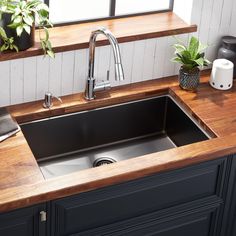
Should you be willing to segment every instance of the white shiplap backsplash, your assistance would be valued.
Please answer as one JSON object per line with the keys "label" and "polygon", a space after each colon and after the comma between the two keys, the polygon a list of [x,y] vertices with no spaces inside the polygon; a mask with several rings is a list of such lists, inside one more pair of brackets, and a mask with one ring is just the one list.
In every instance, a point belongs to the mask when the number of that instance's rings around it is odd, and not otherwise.
{"label": "white shiplap backsplash", "polygon": [[[84,90],[86,76],[88,63],[88,49],[69,51],[70,52],[57,53],[54,60],[40,56],[1,62],[0,63],[0,107],[3,106],[42,99],[46,91],[50,91],[54,94],[58,96],[81,92]],[[98,80],[106,79],[107,75],[107,70],[110,70],[110,79],[112,86],[136,82],[173,75],[178,73],[179,66],[169,61],[173,55],[173,49],[171,46],[176,40],[172,37],[165,37],[161,38],[144,40],[120,44],[121,52],[125,75],[125,80],[121,82],[115,81],[113,55],[109,46],[96,48],[96,56],[95,75]],[[211,60],[215,59],[220,40],[223,35],[231,35],[236,36],[236,0],[192,0],[192,6],[191,23],[198,24],[198,32],[193,34],[198,36],[202,42],[208,43],[211,47],[207,51],[207,57]],[[177,36],[186,42],[192,34],[185,34]],[[186,0],[175,0],[179,4]]]}

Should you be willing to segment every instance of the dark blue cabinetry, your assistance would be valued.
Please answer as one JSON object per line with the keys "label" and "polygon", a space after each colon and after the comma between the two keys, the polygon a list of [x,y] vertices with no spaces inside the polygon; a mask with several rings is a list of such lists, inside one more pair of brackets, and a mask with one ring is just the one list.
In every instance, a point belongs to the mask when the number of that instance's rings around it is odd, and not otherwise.
{"label": "dark blue cabinetry", "polygon": [[51,206],[52,222],[51,235],[55,236],[76,235],[92,236],[105,235],[133,235],[137,236],[154,235],[179,236],[186,235],[197,236],[204,235],[208,236],[212,235],[216,236],[219,230],[217,222],[222,214],[225,191],[224,185],[227,179],[227,171],[229,163],[227,158],[221,158],[221,159],[193,166],[132,181],[93,191],[54,201],[52,201]]}
{"label": "dark blue cabinetry", "polygon": [[235,157],[231,159],[231,164],[230,177],[228,183],[227,194],[226,198],[225,207],[224,213],[222,219],[221,236],[235,236],[236,234],[236,156],[233,156]]}
{"label": "dark blue cabinetry", "polygon": [[0,236],[42,236],[46,235],[46,221],[42,221],[40,216],[40,212],[42,212],[46,211],[46,207],[45,204],[35,206],[31,207],[17,210],[11,212],[5,213],[0,214]]}
{"label": "dark blue cabinetry", "polygon": [[[67,236],[71,235],[84,236],[165,236],[232,236],[236,235],[236,159],[234,160],[233,155],[215,160],[180,169],[154,175],[80,194],[56,200],[43,204],[6,213],[0,214],[0,236]],[[47,217],[46,221],[42,220],[40,212],[47,212]]]}

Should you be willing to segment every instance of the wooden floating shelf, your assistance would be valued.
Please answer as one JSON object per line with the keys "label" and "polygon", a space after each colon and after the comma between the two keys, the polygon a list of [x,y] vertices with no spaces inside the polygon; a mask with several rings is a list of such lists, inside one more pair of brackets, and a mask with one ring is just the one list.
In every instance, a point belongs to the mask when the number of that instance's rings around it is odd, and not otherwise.
{"label": "wooden floating shelf", "polygon": [[[118,40],[119,43],[129,42],[139,40],[161,37],[186,33],[195,32],[197,31],[197,25],[189,25],[172,12],[166,12],[164,13],[157,13],[148,15],[128,17],[126,18],[105,20],[94,22],[84,23],[64,26],[56,27],[49,29],[50,33],[50,38],[55,52],[61,52],[74,50],[88,48],[88,42],[91,31],[101,26],[105,27],[112,31]],[[18,53],[14,52],[5,52],[0,54],[0,61],[22,58],[40,55],[43,55],[43,51],[40,47],[40,41],[38,37],[38,30],[36,30],[36,41],[34,47]],[[103,37],[99,37],[97,44],[99,46],[103,46],[108,44],[108,41]]]}

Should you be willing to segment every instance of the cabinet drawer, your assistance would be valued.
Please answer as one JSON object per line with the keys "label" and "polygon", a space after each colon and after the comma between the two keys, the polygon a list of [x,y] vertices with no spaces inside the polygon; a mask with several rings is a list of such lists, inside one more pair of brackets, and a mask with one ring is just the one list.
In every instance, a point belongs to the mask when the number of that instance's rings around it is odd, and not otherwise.
{"label": "cabinet drawer", "polygon": [[120,221],[163,209],[210,196],[217,196],[221,197],[221,186],[224,179],[226,162],[226,158],[201,164],[189,167],[136,180],[84,193],[52,202],[52,219],[57,218],[52,224],[54,235],[68,235],[90,229]]}
{"label": "cabinet drawer", "polygon": [[[125,236],[151,236],[149,235],[156,236],[207,236],[212,235],[211,228],[213,216],[217,207],[221,203],[217,202],[217,198],[211,198],[205,199],[205,205],[203,206],[199,205],[201,201],[195,201],[190,204],[186,204],[190,206],[181,205],[181,207],[174,207],[170,209],[166,210],[159,211],[151,213],[138,217],[119,222],[79,233],[74,234],[71,236]],[[215,204],[211,205],[211,201],[215,201]],[[196,209],[196,205],[198,206]],[[184,209],[188,209],[187,211]]]}

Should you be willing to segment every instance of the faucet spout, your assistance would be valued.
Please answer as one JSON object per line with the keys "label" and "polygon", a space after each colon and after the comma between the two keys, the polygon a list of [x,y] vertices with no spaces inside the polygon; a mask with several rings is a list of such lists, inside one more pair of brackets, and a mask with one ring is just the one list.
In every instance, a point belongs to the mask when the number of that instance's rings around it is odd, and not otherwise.
{"label": "faucet spout", "polygon": [[[115,79],[120,81],[124,79],[124,75],[123,68],[121,60],[121,56],[120,52],[119,45],[116,38],[114,36],[109,30],[103,27],[100,27],[100,28],[92,32],[90,37],[89,44],[89,58],[88,75],[86,85],[85,94],[85,98],[88,100],[93,100],[95,97],[95,91],[99,90],[96,86],[94,75],[95,55],[96,39],[99,34],[105,35],[107,39],[108,39],[113,51],[115,66]],[[101,86],[101,82],[98,88],[102,88],[106,89],[110,87],[111,86],[107,86],[107,82],[103,82],[106,83],[106,86]]]}

